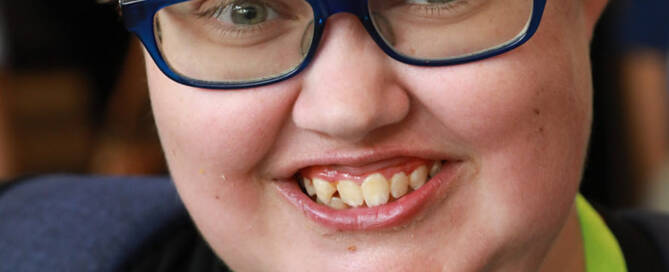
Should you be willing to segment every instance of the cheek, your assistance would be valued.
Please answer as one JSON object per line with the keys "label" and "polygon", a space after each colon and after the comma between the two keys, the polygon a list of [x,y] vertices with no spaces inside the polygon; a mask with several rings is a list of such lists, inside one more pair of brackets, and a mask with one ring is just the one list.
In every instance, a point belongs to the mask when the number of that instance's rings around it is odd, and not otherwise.
{"label": "cheek", "polygon": [[410,69],[402,74],[404,82],[414,82],[406,89],[411,89],[417,104],[421,103],[440,124],[443,134],[454,135],[458,142],[467,149],[477,170],[477,177],[463,187],[466,202],[472,204],[468,209],[470,216],[467,220],[479,220],[477,226],[500,227],[489,231],[504,236],[520,237],[522,233],[554,232],[568,212],[579,184],[586,151],[591,119],[591,89],[586,42],[570,40],[562,42],[555,38],[566,34],[562,33],[548,34],[544,33],[537,36],[528,45],[487,61],[428,70]]}
{"label": "cheek", "polygon": [[242,234],[253,231],[248,227],[254,225],[263,226],[262,215],[265,209],[262,186],[254,175],[256,167],[266,155],[279,131],[296,93],[285,86],[281,89],[269,86],[263,89],[261,94],[259,90],[231,91],[232,92],[196,89],[177,84],[164,76],[151,61],[147,66],[147,72],[151,93],[151,101],[161,140],[170,171],[181,197],[198,226],[205,236],[211,238],[213,244],[226,244],[226,248],[235,248],[228,245],[238,244],[242,247],[245,243],[238,238],[250,236]]}
{"label": "cheek", "polygon": [[[475,145],[478,152],[489,152],[504,145],[502,142],[514,140],[555,141],[560,137],[577,136],[573,141],[582,142],[588,137],[591,118],[592,92],[589,61],[589,43],[585,37],[579,10],[574,8],[578,4],[548,5],[540,29],[530,41],[517,49],[484,61],[432,69],[414,68],[404,69],[398,73],[419,102],[425,105],[434,116],[442,121],[449,133],[457,135],[464,145]],[[553,138],[554,133],[561,134]],[[540,137],[547,134],[548,138]]]}
{"label": "cheek", "polygon": [[[553,133],[567,132],[569,127],[581,132],[588,128],[590,120],[590,91],[587,79],[574,79],[570,56],[562,57],[563,63],[552,61],[550,66],[540,62],[512,62],[513,58],[522,59],[527,58],[508,55],[484,62],[425,71],[413,70],[403,74],[405,82],[416,82],[407,89],[412,89],[418,103],[424,104],[427,109],[443,125],[442,129],[455,136],[463,145],[472,147],[474,153],[489,153],[513,141],[529,140],[534,141],[548,139],[541,137]],[[520,146],[533,145],[528,143]]]}
{"label": "cheek", "polygon": [[231,177],[248,174],[268,152],[286,117],[295,98],[297,92],[291,91],[292,87],[286,85],[265,87],[261,90],[230,91],[197,89],[178,84],[167,78],[150,62],[147,67],[153,111],[171,171],[189,167],[197,173],[201,170],[217,169],[220,173]]}

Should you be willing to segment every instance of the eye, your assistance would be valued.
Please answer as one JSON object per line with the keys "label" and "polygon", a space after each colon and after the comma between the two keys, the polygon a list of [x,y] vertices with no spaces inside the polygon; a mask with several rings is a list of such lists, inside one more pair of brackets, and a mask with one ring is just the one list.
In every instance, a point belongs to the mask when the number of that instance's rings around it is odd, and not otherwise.
{"label": "eye", "polygon": [[236,1],[220,7],[213,16],[220,21],[226,23],[243,26],[244,25],[248,26],[260,24],[266,21],[273,19],[277,17],[276,11],[264,3],[257,1]]}

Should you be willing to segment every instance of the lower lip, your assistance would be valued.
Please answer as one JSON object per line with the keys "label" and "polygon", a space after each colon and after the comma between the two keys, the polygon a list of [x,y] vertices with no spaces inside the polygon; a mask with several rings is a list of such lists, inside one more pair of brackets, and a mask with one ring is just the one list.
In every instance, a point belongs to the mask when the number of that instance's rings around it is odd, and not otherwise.
{"label": "lower lip", "polygon": [[324,205],[317,204],[302,191],[295,180],[282,180],[275,183],[277,188],[281,195],[298,208],[302,210],[307,217],[323,226],[343,231],[374,230],[401,226],[408,222],[437,199],[443,193],[456,177],[457,170],[460,163],[456,162],[445,162],[440,172],[419,189],[408,194],[399,199],[385,205],[369,208],[354,208],[342,210],[333,209]]}

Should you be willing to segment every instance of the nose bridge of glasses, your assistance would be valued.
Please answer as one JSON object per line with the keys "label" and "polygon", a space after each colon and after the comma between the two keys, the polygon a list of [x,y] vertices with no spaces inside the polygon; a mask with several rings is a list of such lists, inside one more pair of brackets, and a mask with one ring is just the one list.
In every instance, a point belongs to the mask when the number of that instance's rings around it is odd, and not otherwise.
{"label": "nose bridge of glasses", "polygon": [[312,2],[319,2],[322,8],[323,13],[324,17],[328,17],[338,13],[343,12],[351,13],[362,19],[366,16],[367,12],[367,1],[361,0],[316,0]]}

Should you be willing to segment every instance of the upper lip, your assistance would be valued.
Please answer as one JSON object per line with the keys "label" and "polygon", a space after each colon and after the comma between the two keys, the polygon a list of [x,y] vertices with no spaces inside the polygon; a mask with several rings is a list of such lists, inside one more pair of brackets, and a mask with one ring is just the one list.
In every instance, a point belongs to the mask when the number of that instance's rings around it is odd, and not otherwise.
{"label": "upper lip", "polygon": [[292,179],[298,171],[304,168],[312,166],[334,165],[338,165],[350,167],[362,166],[381,161],[401,157],[413,157],[428,160],[436,160],[457,161],[462,160],[457,155],[431,150],[383,149],[359,149],[355,151],[345,151],[341,150],[329,151],[317,154],[305,154],[292,158],[287,163],[277,167],[273,172],[274,180],[281,180]]}

